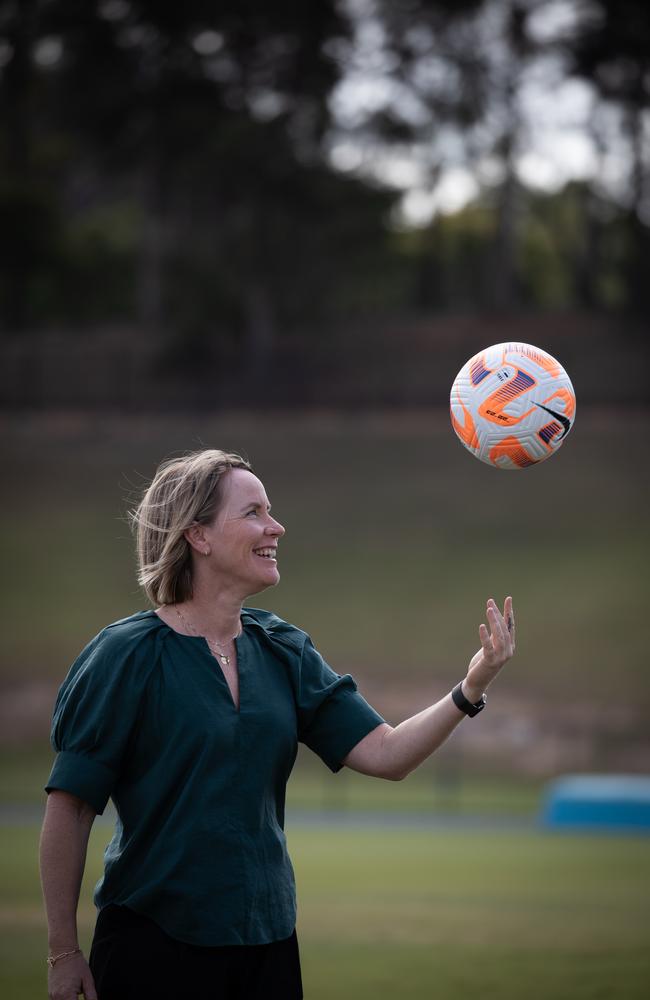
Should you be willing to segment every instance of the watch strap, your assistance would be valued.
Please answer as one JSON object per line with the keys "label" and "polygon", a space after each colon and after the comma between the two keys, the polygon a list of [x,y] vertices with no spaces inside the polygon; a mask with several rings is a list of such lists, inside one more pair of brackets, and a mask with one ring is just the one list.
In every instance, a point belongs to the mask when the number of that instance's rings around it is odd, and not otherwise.
{"label": "watch strap", "polygon": [[477,703],[471,703],[464,695],[462,689],[462,681],[454,687],[451,693],[452,698],[457,708],[463,712],[469,717],[473,717],[483,710],[486,704],[487,698],[485,692],[481,697]]}

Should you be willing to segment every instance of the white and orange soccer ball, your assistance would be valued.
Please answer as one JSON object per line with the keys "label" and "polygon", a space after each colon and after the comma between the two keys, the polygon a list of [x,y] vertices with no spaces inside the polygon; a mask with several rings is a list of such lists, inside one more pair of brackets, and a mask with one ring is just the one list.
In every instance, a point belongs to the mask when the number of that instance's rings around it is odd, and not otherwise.
{"label": "white and orange soccer ball", "polygon": [[452,386],[450,404],[452,425],[463,445],[476,457],[486,463],[505,470],[522,469],[546,460],[560,448],[572,427],[575,418],[576,404],[574,389],[568,375],[559,362],[545,351],[524,343],[503,343],[486,348],[470,359],[459,372]]}

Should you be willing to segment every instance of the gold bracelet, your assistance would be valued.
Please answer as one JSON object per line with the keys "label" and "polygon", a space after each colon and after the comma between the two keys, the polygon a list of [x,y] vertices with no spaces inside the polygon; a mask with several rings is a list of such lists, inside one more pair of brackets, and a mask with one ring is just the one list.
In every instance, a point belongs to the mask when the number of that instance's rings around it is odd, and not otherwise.
{"label": "gold bracelet", "polygon": [[76,949],[62,953],[56,956],[47,956],[47,963],[50,968],[53,968],[58,961],[62,959],[81,952],[81,948],[76,948]]}

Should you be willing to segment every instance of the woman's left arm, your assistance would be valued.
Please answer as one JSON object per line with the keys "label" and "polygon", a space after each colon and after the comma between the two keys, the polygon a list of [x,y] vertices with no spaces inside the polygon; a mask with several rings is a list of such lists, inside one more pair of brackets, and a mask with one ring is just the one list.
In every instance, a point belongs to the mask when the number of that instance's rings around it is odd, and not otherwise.
{"label": "woman's left arm", "polygon": [[[465,717],[465,713],[457,707],[450,693],[441,700],[394,728],[387,724],[380,725],[359,742],[343,760],[344,765],[362,773],[391,780],[401,780],[428,758],[447,738]],[[487,616],[489,628],[483,623],[479,629],[481,647],[471,660],[467,674],[462,683],[462,694],[472,704],[476,704],[515,650],[515,629],[512,598],[508,597],[505,602],[503,616],[492,598],[487,603]]]}

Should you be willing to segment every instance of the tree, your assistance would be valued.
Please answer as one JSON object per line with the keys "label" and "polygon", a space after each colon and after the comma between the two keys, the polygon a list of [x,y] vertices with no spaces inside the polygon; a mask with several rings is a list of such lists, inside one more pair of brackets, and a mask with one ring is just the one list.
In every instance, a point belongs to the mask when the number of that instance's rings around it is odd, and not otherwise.
{"label": "tree", "polygon": [[378,0],[360,6],[357,54],[347,53],[347,65],[354,72],[356,58],[363,73],[363,38],[374,31],[375,51],[366,56],[366,72],[372,74],[372,66],[383,64],[383,75],[392,85],[383,87],[384,99],[351,122],[354,141],[359,141],[360,128],[366,132],[368,147],[387,159],[403,148],[419,167],[421,185],[434,187],[444,172],[458,169],[473,177],[476,194],[483,187],[490,189],[496,218],[489,289],[491,306],[500,310],[516,305],[520,293],[517,267],[521,198],[518,162],[526,145],[528,125],[522,107],[522,88],[533,69],[539,73],[543,54],[530,27],[530,18],[547,0],[463,0],[460,4],[443,0]]}
{"label": "tree", "polygon": [[43,91],[43,84],[36,70],[34,58],[38,35],[38,0],[7,3],[0,12],[0,60],[2,85],[0,89],[0,259],[1,278],[0,292],[7,324],[18,331],[27,326],[31,318],[30,301],[36,292],[36,287],[53,263],[60,249],[61,225],[51,181],[49,160],[37,145],[36,134],[40,124],[38,110]]}
{"label": "tree", "polygon": [[626,300],[632,313],[645,316],[650,305],[650,292],[647,279],[647,262],[650,251],[650,72],[650,9],[644,0],[596,0],[583,8],[574,33],[566,39],[572,70],[586,79],[595,87],[606,107],[617,109],[620,113],[620,135],[609,127],[602,142],[618,146],[621,153],[627,145],[627,197],[622,198],[628,210],[628,250],[625,268]]}
{"label": "tree", "polygon": [[[275,325],[273,298],[256,241],[275,211],[279,185],[288,191],[282,199],[283,212],[293,212],[290,188],[319,158],[319,143],[328,115],[327,100],[337,69],[325,52],[327,40],[346,34],[347,26],[333,0],[319,0],[307,9],[288,0],[269,5],[251,0],[211,4],[203,0],[189,0],[182,4],[149,0],[52,0],[11,6],[11,14],[0,27],[0,52],[5,39],[9,58],[0,81],[0,90],[6,102],[19,91],[24,97],[15,106],[25,111],[28,90],[37,84],[39,114],[65,151],[66,166],[57,177],[57,200],[68,221],[93,206],[128,200],[140,210],[138,308],[141,323],[155,330],[189,322],[173,286],[183,271],[179,257],[206,273],[219,267],[219,259],[196,261],[200,248],[212,255],[218,245],[226,262],[229,251],[224,239],[209,240],[209,233],[229,234],[238,244],[238,312],[245,317],[245,341],[250,352],[262,357],[269,351]],[[32,118],[16,111],[7,147],[19,148]],[[59,56],[45,68],[33,60],[36,49],[47,42],[58,46]],[[10,42],[14,34],[22,39],[22,48]]]}

